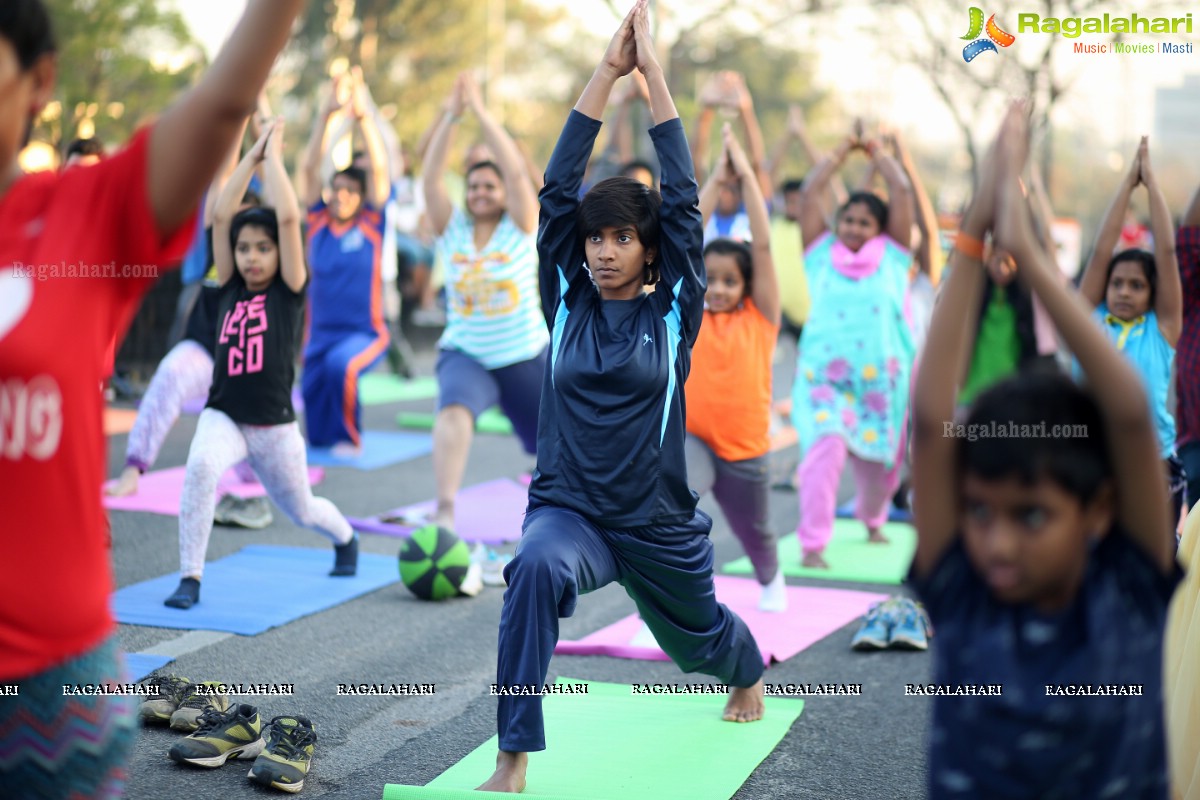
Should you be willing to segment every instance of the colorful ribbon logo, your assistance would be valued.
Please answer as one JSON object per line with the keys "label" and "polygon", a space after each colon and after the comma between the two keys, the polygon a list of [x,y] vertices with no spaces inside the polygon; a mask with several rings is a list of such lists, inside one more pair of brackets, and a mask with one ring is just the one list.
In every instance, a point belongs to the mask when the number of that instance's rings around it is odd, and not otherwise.
{"label": "colorful ribbon logo", "polygon": [[[1015,36],[1001,29],[996,23],[994,14],[988,19],[985,27],[983,10],[977,7],[970,7],[969,12],[969,29],[967,34],[961,38],[965,40],[974,40],[964,47],[963,54],[964,60],[969,63],[982,53],[987,51],[998,52],[997,47],[1009,47],[1015,40]],[[986,30],[988,38],[982,39],[977,38]]]}

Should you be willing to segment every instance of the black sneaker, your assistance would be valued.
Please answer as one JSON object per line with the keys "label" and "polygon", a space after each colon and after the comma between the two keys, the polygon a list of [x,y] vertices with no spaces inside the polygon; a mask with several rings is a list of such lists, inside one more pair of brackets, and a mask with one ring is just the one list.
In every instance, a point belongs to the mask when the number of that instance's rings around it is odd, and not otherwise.
{"label": "black sneaker", "polygon": [[257,757],[262,752],[265,743],[261,736],[261,721],[256,707],[246,704],[239,704],[222,713],[210,708],[200,715],[198,730],[176,743],[169,751],[169,757],[178,763],[184,763],[211,768],[221,767],[229,758],[249,759]]}
{"label": "black sneaker", "polygon": [[298,715],[290,717],[276,717],[270,722],[266,747],[257,758],[248,774],[250,781],[291,793],[296,793],[302,790],[305,778],[310,768],[317,736],[313,725],[307,718]]}

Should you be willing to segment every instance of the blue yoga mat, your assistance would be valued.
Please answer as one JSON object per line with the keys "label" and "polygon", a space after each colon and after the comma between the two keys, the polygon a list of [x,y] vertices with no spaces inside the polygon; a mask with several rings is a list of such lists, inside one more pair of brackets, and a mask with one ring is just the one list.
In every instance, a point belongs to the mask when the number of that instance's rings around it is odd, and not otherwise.
{"label": "blue yoga mat", "polygon": [[139,681],[158,669],[173,661],[174,657],[153,654],[137,653],[125,653],[125,660],[130,681]]}
{"label": "blue yoga mat", "polygon": [[[913,517],[910,510],[896,508],[893,504],[889,504],[889,514],[888,518],[890,522],[913,523]],[[855,507],[856,499],[852,499],[837,507],[836,512],[836,517],[844,519],[851,519],[855,518]]]}
{"label": "blue yoga mat", "polygon": [[362,454],[356,458],[347,459],[334,456],[329,448],[308,448],[308,462],[310,466],[339,467],[350,467],[366,471],[387,467],[432,453],[433,443],[431,435],[426,433],[367,431],[363,432]]}
{"label": "blue yoga mat", "polygon": [[215,630],[245,635],[253,635],[339,604],[398,581],[398,567],[394,557],[360,553],[357,576],[351,578],[327,576],[333,564],[333,550],[262,545],[246,547],[234,554],[207,564],[202,582],[200,603],[188,610],[165,607],[162,602],[178,587],[179,575],[175,573],[119,589],[113,596],[114,613],[119,623],[169,628]]}

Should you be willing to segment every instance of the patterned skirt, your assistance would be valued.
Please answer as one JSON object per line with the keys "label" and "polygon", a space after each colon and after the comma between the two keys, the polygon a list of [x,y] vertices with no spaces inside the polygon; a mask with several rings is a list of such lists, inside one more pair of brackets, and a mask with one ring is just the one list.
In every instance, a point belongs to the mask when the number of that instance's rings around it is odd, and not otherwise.
{"label": "patterned skirt", "polygon": [[124,696],[90,695],[69,696],[63,686],[85,686],[124,682],[124,668],[115,636],[80,657],[15,683],[17,695],[0,696],[0,783],[4,797],[23,800],[105,800],[122,797],[126,774],[124,768],[135,738],[135,699]]}

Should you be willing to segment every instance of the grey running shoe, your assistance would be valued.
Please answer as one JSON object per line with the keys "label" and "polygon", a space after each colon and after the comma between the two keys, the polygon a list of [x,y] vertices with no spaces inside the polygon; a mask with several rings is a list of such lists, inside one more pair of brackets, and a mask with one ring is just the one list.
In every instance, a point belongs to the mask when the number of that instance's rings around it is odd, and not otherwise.
{"label": "grey running shoe", "polygon": [[251,529],[262,529],[272,524],[274,518],[266,497],[242,498],[231,495],[224,495],[218,503],[214,513],[214,523]]}
{"label": "grey running shoe", "polygon": [[172,674],[149,681],[150,685],[158,686],[158,693],[150,696],[139,706],[139,717],[145,724],[168,723],[174,713],[191,691],[193,685],[186,677],[179,677]]}
{"label": "grey running shoe", "polygon": [[214,710],[218,712],[225,712],[232,706],[228,695],[216,693],[219,682],[207,681],[189,687],[189,693],[170,717],[170,727],[175,730],[191,732],[197,729],[200,716],[207,710]]}

